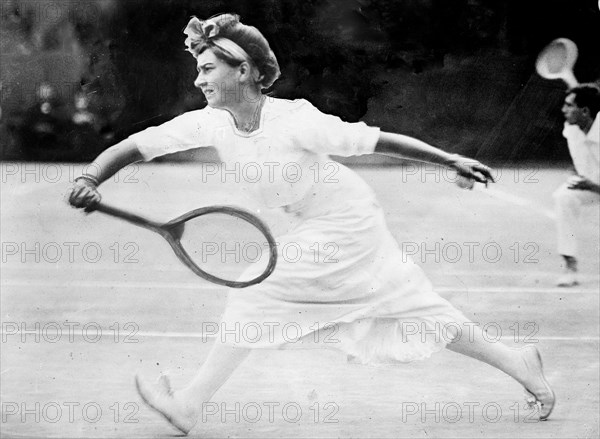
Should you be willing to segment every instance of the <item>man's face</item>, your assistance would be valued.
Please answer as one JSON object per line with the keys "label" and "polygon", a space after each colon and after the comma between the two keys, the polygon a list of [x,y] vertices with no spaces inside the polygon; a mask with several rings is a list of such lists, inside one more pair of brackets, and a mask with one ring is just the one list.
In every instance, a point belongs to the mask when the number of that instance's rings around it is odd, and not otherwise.
{"label": "man's face", "polygon": [[563,114],[567,123],[572,125],[576,124],[579,125],[584,122],[587,118],[587,108],[582,108],[578,106],[575,102],[575,94],[569,94],[565,99],[562,109]]}

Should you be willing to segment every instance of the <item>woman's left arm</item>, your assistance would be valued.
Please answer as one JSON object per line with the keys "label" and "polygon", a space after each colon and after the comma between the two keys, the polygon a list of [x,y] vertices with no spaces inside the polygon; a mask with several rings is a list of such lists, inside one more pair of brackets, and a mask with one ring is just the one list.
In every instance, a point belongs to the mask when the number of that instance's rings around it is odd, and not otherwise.
{"label": "woman's left arm", "polygon": [[482,164],[476,160],[467,158],[456,154],[450,154],[417,139],[407,136],[393,133],[381,132],[374,152],[380,154],[402,159],[409,159],[443,165],[455,169],[458,175],[483,183],[487,183],[494,180],[490,168]]}

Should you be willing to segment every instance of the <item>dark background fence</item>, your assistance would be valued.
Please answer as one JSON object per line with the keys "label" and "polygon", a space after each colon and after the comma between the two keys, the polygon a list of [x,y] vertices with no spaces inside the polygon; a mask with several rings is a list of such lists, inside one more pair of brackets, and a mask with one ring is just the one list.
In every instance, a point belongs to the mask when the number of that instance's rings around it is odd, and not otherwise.
{"label": "dark background fence", "polygon": [[282,76],[269,92],[276,97],[309,99],[320,109],[349,121],[363,120],[386,130],[414,135],[448,150],[499,163],[517,164],[531,161],[553,163],[568,161],[562,130],[561,104],[565,88],[560,81],[544,81],[534,73],[534,60],[541,49],[554,38],[568,37],[578,45],[580,54],[574,73],[582,83],[600,79],[599,8],[596,0],[302,0],[221,1],[217,0],[164,0],[148,2],[140,0],[35,0],[3,1],[1,13],[1,159],[12,160],[88,161],[107,146],[145,127],[158,124],[186,111],[205,105],[201,92],[193,88],[195,69],[192,57],[184,51],[182,30],[191,14],[204,18],[223,12],[237,12],[245,23],[258,27],[266,35],[281,64]]}

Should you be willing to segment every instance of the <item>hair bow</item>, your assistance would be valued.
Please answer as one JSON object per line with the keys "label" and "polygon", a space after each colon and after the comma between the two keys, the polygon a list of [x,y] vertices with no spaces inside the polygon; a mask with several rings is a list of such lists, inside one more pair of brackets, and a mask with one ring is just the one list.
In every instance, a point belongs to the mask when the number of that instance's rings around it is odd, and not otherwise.
{"label": "hair bow", "polygon": [[217,36],[219,31],[219,27],[217,23],[211,20],[201,21],[196,17],[192,17],[183,32],[187,35],[185,42],[188,51],[196,56],[194,48],[199,44]]}
{"label": "hair bow", "polygon": [[229,25],[238,22],[239,18],[237,15],[229,14],[224,14],[204,20],[201,20],[196,17],[192,17],[184,30],[184,34],[188,36],[185,41],[188,51],[195,55],[195,51],[194,48],[200,43],[216,38],[220,33],[223,26],[227,27]]}

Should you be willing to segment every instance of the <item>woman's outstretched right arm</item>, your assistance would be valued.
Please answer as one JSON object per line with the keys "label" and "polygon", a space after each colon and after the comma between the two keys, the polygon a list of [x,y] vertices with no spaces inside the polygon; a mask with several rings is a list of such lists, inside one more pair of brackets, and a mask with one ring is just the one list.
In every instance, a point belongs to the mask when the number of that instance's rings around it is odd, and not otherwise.
{"label": "woman's outstretched right arm", "polygon": [[135,142],[129,139],[126,139],[121,142],[109,148],[100,154],[90,165],[86,167],[86,173],[76,179],[69,197],[69,202],[72,206],[80,208],[93,208],[93,206],[100,202],[101,198],[97,188],[102,183],[124,167],[132,163],[142,160],[143,158]]}

